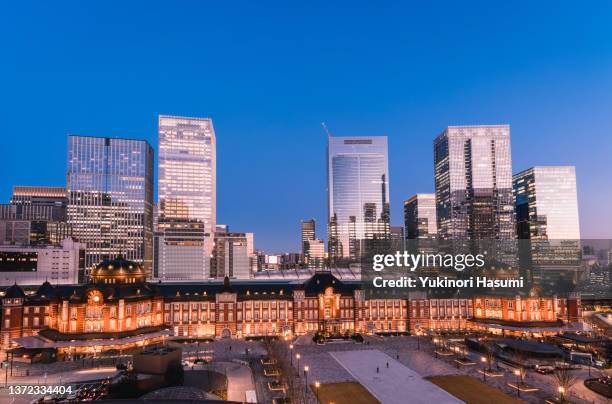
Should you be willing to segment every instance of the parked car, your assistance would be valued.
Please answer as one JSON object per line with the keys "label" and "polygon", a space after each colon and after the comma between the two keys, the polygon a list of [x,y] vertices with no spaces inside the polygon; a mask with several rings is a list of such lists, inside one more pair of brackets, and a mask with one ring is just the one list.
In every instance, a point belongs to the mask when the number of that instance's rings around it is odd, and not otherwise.
{"label": "parked car", "polygon": [[535,369],[537,373],[544,374],[550,374],[554,373],[554,367],[550,366],[539,366]]}

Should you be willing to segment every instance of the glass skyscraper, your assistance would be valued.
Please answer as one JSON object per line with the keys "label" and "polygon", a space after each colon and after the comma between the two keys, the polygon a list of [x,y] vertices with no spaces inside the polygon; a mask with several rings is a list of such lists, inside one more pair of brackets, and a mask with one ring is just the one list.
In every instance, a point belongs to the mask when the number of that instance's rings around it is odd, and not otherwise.
{"label": "glass skyscraper", "polygon": [[328,139],[328,233],[329,253],[332,260],[347,259],[360,259],[362,255],[362,241],[367,240],[389,238],[389,185],[387,136],[361,137],[329,137]]}
{"label": "glass skyscraper", "polygon": [[216,139],[212,121],[208,118],[194,118],[160,115],[159,119],[158,182],[159,209],[160,219],[194,219],[204,222],[206,230],[212,234],[215,230],[216,218]]}
{"label": "glass skyscraper", "polygon": [[482,126],[450,126],[434,140],[435,191],[437,208],[438,238],[450,240],[508,240],[515,239],[515,228],[512,186],[512,170],[509,125],[484,125]]}
{"label": "glass skyscraper", "polygon": [[575,166],[535,166],[514,175],[513,180],[517,222],[518,239],[563,240],[580,240],[579,218],[577,196]]}
{"label": "glass skyscraper", "polygon": [[581,249],[575,168],[571,166],[535,166],[514,175],[513,180],[517,228],[517,234],[521,244],[521,262],[526,278],[546,288],[558,288],[564,284],[577,282],[581,264]]}
{"label": "glass skyscraper", "polygon": [[196,118],[160,115],[159,119],[158,202],[158,227],[155,237],[155,257],[158,262],[155,267],[155,275],[159,280],[178,281],[202,280],[211,276],[210,261],[213,251],[216,222],[216,139],[212,121],[208,118]]}
{"label": "glass skyscraper", "polygon": [[67,195],[68,199],[67,216],[68,222],[72,227],[73,236],[80,241],[86,243],[86,265],[87,271],[102,260],[114,258],[121,255],[130,260],[142,263],[146,271],[150,274],[152,263],[153,166],[153,150],[147,141],[115,138],[76,136],[71,135],[68,139]]}

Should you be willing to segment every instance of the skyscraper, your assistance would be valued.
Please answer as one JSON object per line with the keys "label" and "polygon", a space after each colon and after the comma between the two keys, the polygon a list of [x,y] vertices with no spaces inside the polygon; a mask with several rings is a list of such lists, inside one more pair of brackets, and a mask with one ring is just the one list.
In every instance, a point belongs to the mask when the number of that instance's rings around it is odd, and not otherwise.
{"label": "skyscraper", "polygon": [[67,193],[68,197],[67,217],[75,238],[79,241],[86,243],[86,271],[103,260],[123,255],[130,260],[142,263],[149,275],[151,271],[152,259],[153,164],[153,150],[147,141],[116,138],[92,137],[71,135],[68,139]]}
{"label": "skyscraper", "polygon": [[518,239],[563,240],[580,240],[579,218],[577,196],[575,166],[536,166],[513,175],[513,180],[517,225]]}
{"label": "skyscraper", "polygon": [[387,136],[361,137],[330,137],[328,139],[328,232],[329,254],[333,260],[344,259],[359,259],[362,255],[362,241],[389,238],[389,186]]}
{"label": "skyscraper", "polygon": [[[213,252],[214,236],[216,228],[216,138],[211,118],[195,118],[160,115],[159,119],[158,202],[158,229],[155,242],[156,250],[155,257],[160,261],[156,266],[156,272],[160,280],[199,280],[210,277],[210,258]],[[190,256],[190,260],[185,260],[186,254]]]}
{"label": "skyscraper", "polygon": [[438,234],[441,239],[468,240],[510,240],[515,238],[515,231],[512,189],[512,172],[509,125],[485,125],[481,126],[449,126],[434,140],[435,186],[437,212]]}
{"label": "skyscraper", "polygon": [[580,235],[576,183],[575,166],[535,166],[514,175],[513,180],[517,227],[517,233],[521,247],[521,265],[526,278],[545,287],[558,285],[564,282],[576,282],[580,270],[581,256]]}
{"label": "skyscraper", "polygon": [[255,258],[253,240],[253,233],[241,233],[229,232],[227,227],[224,229],[219,228],[215,235],[215,242],[211,262],[211,277],[218,278],[224,278],[225,276],[238,279],[247,279],[251,277],[252,260]]}
{"label": "skyscraper", "polygon": [[301,220],[301,253],[303,262],[307,262],[306,258],[308,255],[308,242],[316,239],[316,225],[314,219],[307,220]]}
{"label": "skyscraper", "polygon": [[404,202],[404,215],[406,239],[435,239],[437,235],[437,230],[436,207],[435,194],[416,194]]}
{"label": "skyscraper", "polygon": [[195,118],[160,115],[158,128],[159,144],[158,174],[159,212],[161,219],[195,219],[203,222],[207,231],[212,234],[215,230],[216,218],[216,139],[212,121],[208,118]]}

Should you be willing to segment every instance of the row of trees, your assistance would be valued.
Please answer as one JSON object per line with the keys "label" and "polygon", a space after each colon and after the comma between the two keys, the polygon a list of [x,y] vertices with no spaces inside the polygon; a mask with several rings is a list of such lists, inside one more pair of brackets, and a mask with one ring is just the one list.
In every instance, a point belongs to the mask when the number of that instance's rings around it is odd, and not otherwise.
{"label": "row of trees", "polygon": [[300,369],[297,369],[297,363],[292,363],[291,357],[292,353],[288,346],[288,344],[281,340],[273,340],[267,339],[264,344],[269,357],[275,361],[280,374],[279,381],[286,387],[285,394],[294,404],[308,404],[314,402],[312,396],[309,391],[309,387],[305,385],[305,378],[299,375]]}

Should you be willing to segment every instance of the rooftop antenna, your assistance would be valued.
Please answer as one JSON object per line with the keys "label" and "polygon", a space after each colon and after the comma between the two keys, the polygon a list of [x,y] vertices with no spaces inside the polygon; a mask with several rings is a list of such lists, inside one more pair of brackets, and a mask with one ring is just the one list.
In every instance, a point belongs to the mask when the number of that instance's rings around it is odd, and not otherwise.
{"label": "rooftop antenna", "polygon": [[329,130],[325,122],[322,122],[321,125],[323,129],[326,133],[328,136],[329,137],[333,137],[332,133]]}

